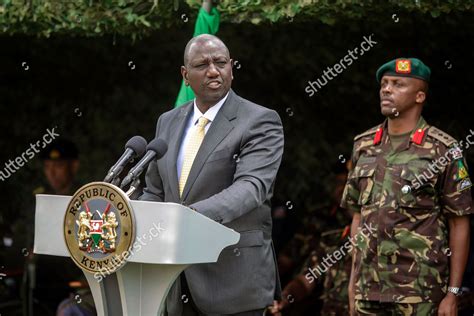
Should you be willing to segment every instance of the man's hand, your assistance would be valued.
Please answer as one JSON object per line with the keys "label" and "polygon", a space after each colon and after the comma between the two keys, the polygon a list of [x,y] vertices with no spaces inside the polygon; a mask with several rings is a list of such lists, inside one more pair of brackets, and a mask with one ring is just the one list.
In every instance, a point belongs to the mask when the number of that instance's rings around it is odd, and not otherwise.
{"label": "man's hand", "polygon": [[[470,224],[469,215],[463,216],[452,216],[448,218],[449,230],[449,247],[451,251],[450,262],[450,272],[448,285],[453,286],[459,286],[461,285],[469,251],[470,231]],[[457,297],[452,293],[448,293],[439,305],[438,315],[457,315]]]}
{"label": "man's hand", "polygon": [[213,5],[212,2],[212,0],[203,0],[202,3],[202,8],[208,12],[209,13],[210,13]]}
{"label": "man's hand", "polygon": [[282,316],[281,311],[285,308],[286,308],[289,303],[289,301],[285,298],[287,297],[283,297],[281,301],[274,301],[274,305],[268,308],[269,314],[270,315],[278,316]]}
{"label": "man's hand", "polygon": [[441,302],[438,309],[438,316],[457,316],[457,297],[452,293],[448,293]]}
{"label": "man's hand", "polygon": [[350,316],[352,316],[356,315],[355,310],[355,301],[354,284],[354,280],[351,276],[348,288],[349,307]]}
{"label": "man's hand", "polygon": [[[355,285],[354,266],[355,268],[356,254],[357,251],[355,247],[352,252],[352,264],[350,277],[348,289],[349,303],[349,308],[350,316],[354,316],[356,315],[355,306],[355,291],[354,289]],[[354,213],[351,225],[351,239],[355,239],[357,234],[360,223],[360,213]]]}

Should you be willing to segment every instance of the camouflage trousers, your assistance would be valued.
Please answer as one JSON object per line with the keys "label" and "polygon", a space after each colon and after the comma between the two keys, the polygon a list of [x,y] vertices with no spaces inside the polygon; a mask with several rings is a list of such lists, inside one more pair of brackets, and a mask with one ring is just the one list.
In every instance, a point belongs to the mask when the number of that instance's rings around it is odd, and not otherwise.
{"label": "camouflage trousers", "polygon": [[375,301],[355,300],[355,307],[357,315],[386,316],[433,316],[437,315],[438,303],[384,303]]}

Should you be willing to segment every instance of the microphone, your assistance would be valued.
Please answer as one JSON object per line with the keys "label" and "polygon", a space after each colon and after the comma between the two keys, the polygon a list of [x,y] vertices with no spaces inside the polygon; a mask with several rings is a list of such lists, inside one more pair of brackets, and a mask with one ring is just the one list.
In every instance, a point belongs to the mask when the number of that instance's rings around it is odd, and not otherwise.
{"label": "microphone", "polygon": [[122,188],[124,187],[133,181],[138,178],[143,171],[150,163],[154,158],[159,159],[164,156],[167,151],[168,147],[165,141],[159,138],[155,138],[149,143],[147,147],[147,151],[144,157],[130,170],[129,174],[125,177],[121,183],[120,187]]}
{"label": "microphone", "polygon": [[113,182],[118,175],[122,172],[125,165],[135,158],[141,157],[145,152],[147,145],[147,141],[141,136],[134,136],[128,140],[125,146],[125,151],[119,159],[110,169],[107,175],[104,180],[104,182]]}

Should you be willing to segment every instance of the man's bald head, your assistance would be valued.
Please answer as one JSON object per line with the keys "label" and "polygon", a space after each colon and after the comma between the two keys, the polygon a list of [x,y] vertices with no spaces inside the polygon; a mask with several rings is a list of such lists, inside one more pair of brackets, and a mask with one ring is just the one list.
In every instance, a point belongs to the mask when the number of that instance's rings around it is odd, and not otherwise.
{"label": "man's bald head", "polygon": [[197,105],[203,113],[210,107],[217,103],[220,100],[229,92],[233,78],[232,71],[232,59],[230,58],[229,51],[225,44],[217,37],[212,35],[204,34],[191,39],[186,46],[184,56],[184,64],[181,68],[181,72],[185,85],[190,86],[195,95]]}
{"label": "man's bald head", "polygon": [[214,46],[217,48],[222,48],[224,49],[226,53],[228,58],[230,58],[230,54],[228,49],[226,45],[216,36],[208,34],[203,34],[192,38],[187,44],[185,48],[184,55],[184,65],[187,66],[190,58],[189,57],[192,52],[196,47],[200,47],[205,45]]}

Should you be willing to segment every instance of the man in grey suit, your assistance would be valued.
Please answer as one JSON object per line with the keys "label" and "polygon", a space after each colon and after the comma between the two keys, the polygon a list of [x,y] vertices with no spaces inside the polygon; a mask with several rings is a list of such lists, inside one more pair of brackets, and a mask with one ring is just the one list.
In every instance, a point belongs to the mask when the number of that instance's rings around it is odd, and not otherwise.
{"label": "man in grey suit", "polygon": [[[167,141],[170,149],[163,159],[151,163],[146,174],[146,187],[140,199],[145,200],[182,203],[207,217],[241,233],[239,244],[224,249],[216,263],[195,265],[188,268],[174,284],[167,298],[167,315],[234,315],[245,316],[262,315],[265,308],[280,296],[280,286],[271,237],[272,228],[270,199],[273,194],[274,183],[282,158],[284,143],[283,129],[279,115],[274,111],[253,103],[240,97],[231,90],[232,77],[232,60],[225,44],[215,36],[205,34],[195,37],[186,46],[181,72],[186,85],[190,85],[196,96],[194,100],[161,115],[157,121],[156,136]],[[184,294],[188,299],[182,300]]]}

